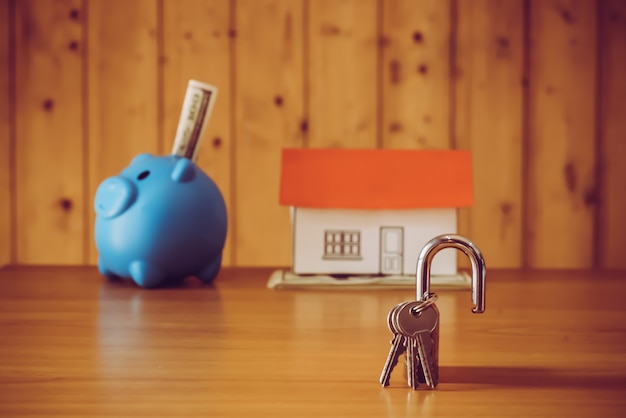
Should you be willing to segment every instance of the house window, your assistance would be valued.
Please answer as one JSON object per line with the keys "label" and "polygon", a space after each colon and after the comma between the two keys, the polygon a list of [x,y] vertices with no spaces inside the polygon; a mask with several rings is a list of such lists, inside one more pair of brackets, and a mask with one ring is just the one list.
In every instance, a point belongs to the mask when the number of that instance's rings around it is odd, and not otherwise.
{"label": "house window", "polygon": [[361,232],[357,230],[326,230],[324,233],[324,259],[361,259]]}

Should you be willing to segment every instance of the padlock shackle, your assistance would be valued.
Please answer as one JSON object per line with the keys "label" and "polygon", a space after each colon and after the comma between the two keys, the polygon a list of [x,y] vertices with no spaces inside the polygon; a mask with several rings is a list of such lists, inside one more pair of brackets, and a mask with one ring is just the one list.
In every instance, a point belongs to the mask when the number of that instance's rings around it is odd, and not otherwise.
{"label": "padlock shackle", "polygon": [[445,234],[436,237],[427,242],[421,251],[418,257],[416,273],[416,289],[418,301],[424,301],[428,299],[430,292],[430,266],[435,255],[441,250],[445,248],[455,248],[460,250],[467,255],[471,262],[472,268],[472,300],[475,306],[472,310],[473,313],[482,313],[485,309],[485,288],[486,268],[484,258],[478,248],[468,239],[459,235],[449,234]]}

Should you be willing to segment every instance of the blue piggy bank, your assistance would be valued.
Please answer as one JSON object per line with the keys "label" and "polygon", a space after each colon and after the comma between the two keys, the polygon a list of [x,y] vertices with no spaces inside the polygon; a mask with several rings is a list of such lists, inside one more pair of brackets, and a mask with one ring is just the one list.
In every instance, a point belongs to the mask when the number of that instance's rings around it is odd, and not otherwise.
{"label": "blue piggy bank", "polygon": [[189,159],[175,156],[156,156],[142,154],[135,157],[129,166],[117,176],[105,179],[98,187],[94,201],[96,215],[95,228],[95,240],[99,255],[98,266],[101,273],[110,279],[130,278],[141,287],[151,288],[190,276],[196,276],[204,282],[211,282],[220,271],[223,249],[227,231],[227,215],[225,203],[219,189],[209,177]]}

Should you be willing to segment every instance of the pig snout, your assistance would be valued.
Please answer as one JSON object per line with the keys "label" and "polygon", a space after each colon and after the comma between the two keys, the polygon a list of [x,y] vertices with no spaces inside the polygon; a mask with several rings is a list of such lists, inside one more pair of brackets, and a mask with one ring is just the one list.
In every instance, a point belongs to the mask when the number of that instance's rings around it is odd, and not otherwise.
{"label": "pig snout", "polygon": [[137,196],[137,188],[133,183],[124,177],[117,176],[105,179],[97,189],[94,204],[96,213],[99,217],[106,218],[113,218],[120,215],[132,205]]}

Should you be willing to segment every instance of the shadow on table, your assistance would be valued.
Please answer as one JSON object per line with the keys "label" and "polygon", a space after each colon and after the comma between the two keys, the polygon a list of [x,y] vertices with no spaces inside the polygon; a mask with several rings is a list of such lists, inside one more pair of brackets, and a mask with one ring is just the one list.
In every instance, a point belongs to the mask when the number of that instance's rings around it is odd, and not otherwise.
{"label": "shadow on table", "polygon": [[482,384],[506,386],[548,387],[559,388],[573,387],[598,388],[626,388],[626,375],[616,376],[604,376],[596,374],[590,374],[587,370],[565,369],[557,369],[530,367],[483,367],[461,366],[439,366],[439,382],[471,384]]}

